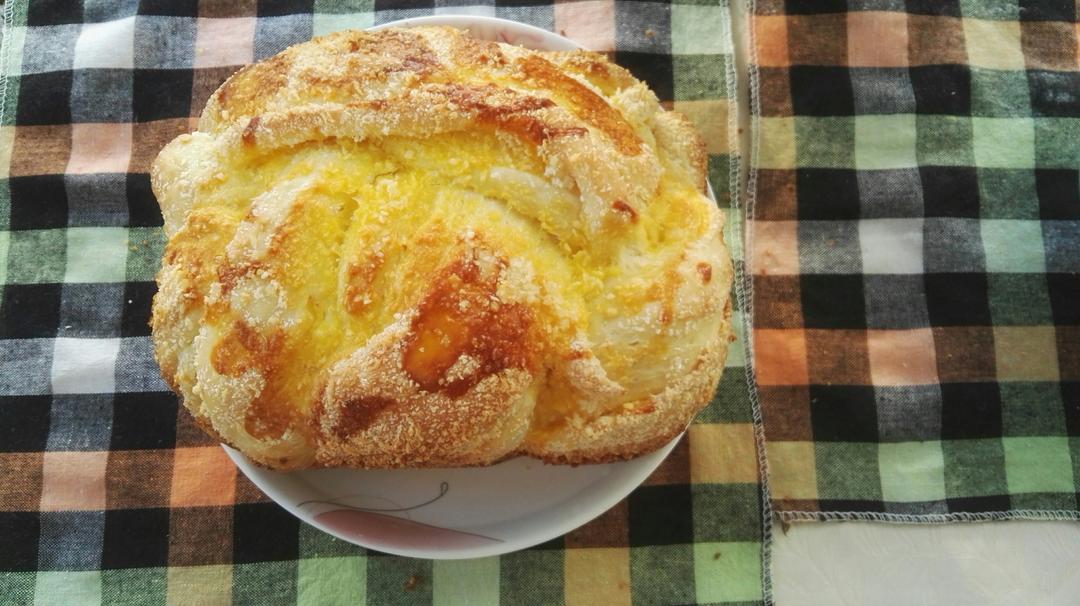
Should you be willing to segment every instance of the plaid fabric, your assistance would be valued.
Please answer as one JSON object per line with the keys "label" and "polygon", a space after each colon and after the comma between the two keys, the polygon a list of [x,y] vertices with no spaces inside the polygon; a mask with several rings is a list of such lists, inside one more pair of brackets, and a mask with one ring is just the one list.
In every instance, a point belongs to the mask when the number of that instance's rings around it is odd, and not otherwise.
{"label": "plaid fabric", "polygon": [[236,68],[318,34],[424,14],[458,12],[506,17],[558,31],[614,58],[648,81],[659,95],[695,120],[708,141],[712,182],[725,208],[730,206],[729,174],[735,161],[728,125],[732,64],[727,5],[722,2],[506,1],[473,6],[452,2],[235,2],[227,1],[64,2],[8,0],[0,66],[5,77],[0,135],[0,509],[0,604],[216,604],[232,602],[274,604],[476,604],[759,603],[762,599],[762,508],[750,399],[743,377],[742,347],[735,346],[715,401],[659,471],[641,488],[596,521],[546,545],[497,558],[434,562],[393,557],[354,547],[303,524],[263,496],[192,423],[160,379],[152,357],[147,322],[162,246],[161,217],[149,187],[147,167],[163,144],[189,129],[211,92]]}
{"label": "plaid fabric", "polygon": [[753,287],[754,360],[764,418],[773,498],[783,518],[886,517],[900,521],[939,521],[985,517],[1076,517],[1080,487],[1080,118],[1080,70],[1075,2],[971,0],[818,2],[758,0],[753,14],[756,148],[750,251]]}

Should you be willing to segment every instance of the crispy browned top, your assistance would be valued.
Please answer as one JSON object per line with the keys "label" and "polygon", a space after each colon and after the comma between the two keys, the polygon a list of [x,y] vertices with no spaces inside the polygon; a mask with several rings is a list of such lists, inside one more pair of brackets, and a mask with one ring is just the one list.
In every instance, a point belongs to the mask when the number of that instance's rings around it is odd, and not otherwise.
{"label": "crispy browned top", "polygon": [[163,373],[201,423],[263,464],[285,468],[327,465],[385,467],[490,463],[517,451],[571,463],[625,457],[660,445],[704,405],[721,369],[728,328],[730,265],[720,232],[723,217],[704,195],[704,148],[684,118],[663,110],[646,86],[599,55],[584,52],[544,53],[470,38],[455,29],[439,27],[332,34],[297,46],[236,73],[210,98],[195,133],[179,137],[162,151],[151,172],[169,238],[154,304],[154,342]]}

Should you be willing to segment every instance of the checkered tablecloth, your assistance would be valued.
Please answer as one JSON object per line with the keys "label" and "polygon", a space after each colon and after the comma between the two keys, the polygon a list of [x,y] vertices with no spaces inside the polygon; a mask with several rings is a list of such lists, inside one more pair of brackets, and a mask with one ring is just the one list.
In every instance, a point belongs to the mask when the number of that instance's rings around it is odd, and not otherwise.
{"label": "checkered tablecloth", "polygon": [[757,603],[762,601],[762,507],[749,391],[743,378],[743,349],[735,343],[719,393],[663,467],[629,497],[596,521],[538,548],[483,560],[434,562],[388,556],[351,546],[302,523],[262,495],[193,423],[161,381],[151,353],[147,320],[162,248],[161,217],[149,186],[147,168],[163,144],[191,128],[207,97],[232,71],[314,35],[435,12],[500,16],[548,28],[604,52],[648,81],[660,97],[695,120],[708,143],[712,183],[725,210],[730,206],[734,147],[729,131],[732,55],[727,5],[720,0],[661,2],[503,0],[481,3],[370,0],[289,2],[184,0],[92,1],[7,0],[0,58],[0,286],[0,604],[359,604],[478,604]]}
{"label": "checkered tablecloth", "polygon": [[1004,517],[1076,519],[1080,489],[1080,151],[1080,62],[1076,5],[1073,1],[935,0],[757,1],[753,17],[755,147],[750,232],[755,367],[765,425],[772,494],[777,509],[785,519],[862,518],[925,522]]}

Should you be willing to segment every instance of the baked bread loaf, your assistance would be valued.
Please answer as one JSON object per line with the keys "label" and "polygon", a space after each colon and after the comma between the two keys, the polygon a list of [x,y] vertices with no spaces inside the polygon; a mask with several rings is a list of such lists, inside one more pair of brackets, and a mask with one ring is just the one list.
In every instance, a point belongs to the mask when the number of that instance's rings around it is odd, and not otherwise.
{"label": "baked bread loaf", "polygon": [[600,55],[587,52],[540,52],[474,39],[451,27],[339,32],[296,46],[232,75],[209,99],[195,132],[179,136],[162,150],[152,167],[152,186],[162,209],[168,241],[153,304],[153,341],[163,375],[201,426],[262,465],[282,469],[333,466],[377,468],[484,465],[521,453],[555,463],[609,462],[649,452],[677,436],[709,401],[723,368],[730,334],[731,261],[722,237],[723,215],[704,194],[706,158],[701,141],[684,116],[664,110],[647,86]]}

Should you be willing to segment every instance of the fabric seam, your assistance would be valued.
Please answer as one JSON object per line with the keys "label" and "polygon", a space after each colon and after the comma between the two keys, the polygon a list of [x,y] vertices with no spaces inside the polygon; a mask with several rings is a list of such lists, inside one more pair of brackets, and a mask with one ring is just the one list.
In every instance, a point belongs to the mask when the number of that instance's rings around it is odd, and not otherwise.
{"label": "fabric seam", "polygon": [[17,0],[10,0],[3,6],[2,19],[2,28],[0,44],[0,125],[4,124],[6,116],[9,73],[8,65],[11,52],[11,28],[13,23],[14,5]]}
{"label": "fabric seam", "polygon": [[[735,263],[735,288],[742,312],[744,355],[744,369],[751,409],[760,486],[762,541],[761,565],[762,601],[767,606],[774,604],[771,569],[772,525],[773,513],[762,411],[758,397],[754,358],[752,325],[753,313],[753,300],[752,283],[748,268],[752,267],[752,231],[749,226],[755,203],[756,173],[755,169],[759,145],[756,118],[759,109],[756,43],[751,23],[756,7],[756,0],[735,0],[744,2],[746,28],[747,70],[750,140],[745,203],[741,198],[739,166],[743,160],[740,153],[732,164],[729,189],[733,203],[742,212],[736,214],[733,229],[733,244],[741,247],[742,263]],[[732,63],[725,72],[729,90],[735,93],[738,101],[736,56],[738,52],[731,29],[736,25],[728,3],[728,36],[732,43]],[[729,140],[738,146],[738,111],[729,112]]]}
{"label": "fabric seam", "polygon": [[848,511],[844,512],[834,511],[778,511],[774,513],[783,522],[814,522],[871,521],[898,524],[941,524],[957,522],[982,522],[1002,520],[1033,520],[1080,521],[1080,511],[1064,510],[1012,510],[1010,511],[976,512],[958,512],[943,514],[900,514],[892,513]]}

